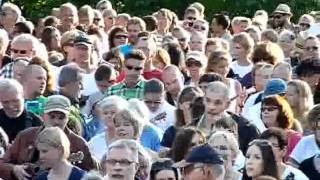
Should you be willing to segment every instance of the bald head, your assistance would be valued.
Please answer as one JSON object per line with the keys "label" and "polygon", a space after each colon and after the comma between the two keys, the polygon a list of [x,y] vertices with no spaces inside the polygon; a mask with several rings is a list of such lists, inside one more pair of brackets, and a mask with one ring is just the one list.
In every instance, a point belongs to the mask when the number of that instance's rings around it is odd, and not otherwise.
{"label": "bald head", "polygon": [[169,65],[163,70],[162,75],[162,80],[166,89],[171,95],[176,96],[181,92],[184,86],[184,78],[178,67],[177,67],[173,65]]}

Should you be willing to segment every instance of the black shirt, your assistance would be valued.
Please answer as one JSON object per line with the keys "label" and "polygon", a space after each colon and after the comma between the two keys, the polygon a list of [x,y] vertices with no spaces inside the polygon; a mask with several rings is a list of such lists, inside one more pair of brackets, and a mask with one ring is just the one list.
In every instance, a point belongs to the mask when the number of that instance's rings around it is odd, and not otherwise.
{"label": "black shirt", "polygon": [[315,168],[314,164],[314,160],[315,156],[312,157],[307,159],[303,161],[300,165],[299,169],[311,180],[319,180],[320,178],[320,174]]}
{"label": "black shirt", "polygon": [[25,109],[24,111],[19,117],[15,118],[11,118],[6,115],[3,109],[1,109],[0,112],[0,127],[2,127],[4,131],[5,131],[9,138],[9,142],[11,143],[15,138],[17,134],[21,131],[30,127],[41,126],[43,123],[40,117],[30,112],[27,112]]}

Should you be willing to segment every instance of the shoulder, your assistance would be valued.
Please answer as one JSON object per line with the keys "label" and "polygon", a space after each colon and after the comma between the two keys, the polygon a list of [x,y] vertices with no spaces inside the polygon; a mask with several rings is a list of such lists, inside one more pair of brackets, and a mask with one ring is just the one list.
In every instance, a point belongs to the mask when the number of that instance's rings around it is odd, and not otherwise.
{"label": "shoulder", "polygon": [[293,167],[289,165],[286,165],[286,168],[284,174],[288,174],[292,173],[295,177],[295,179],[303,180],[307,180],[308,179],[304,173],[300,170]]}
{"label": "shoulder", "polygon": [[82,178],[85,174],[86,172],[78,167],[77,166],[73,166],[72,170],[70,175],[71,179]]}

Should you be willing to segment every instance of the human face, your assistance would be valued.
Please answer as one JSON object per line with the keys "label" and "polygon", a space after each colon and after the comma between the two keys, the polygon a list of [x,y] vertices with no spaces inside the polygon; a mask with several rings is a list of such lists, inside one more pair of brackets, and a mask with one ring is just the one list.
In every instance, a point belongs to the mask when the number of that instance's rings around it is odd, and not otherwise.
{"label": "human face", "polygon": [[138,155],[133,153],[130,149],[126,148],[114,148],[109,151],[107,155],[106,166],[106,171],[108,176],[107,180],[129,180],[134,179],[137,169]]}
{"label": "human face", "polygon": [[15,42],[17,43],[13,43],[11,47],[11,55],[13,59],[15,59],[19,57],[28,59],[32,59],[34,55],[34,50],[31,42]]}
{"label": "human face", "polygon": [[113,40],[113,44],[114,42],[115,47],[119,47],[117,46],[123,45],[128,43],[128,37],[127,33],[123,32],[117,32],[114,37]]}
{"label": "human face", "polygon": [[116,20],[115,24],[121,26],[126,27],[127,26],[127,22],[128,22],[124,17],[120,16],[119,15],[116,19]]}
{"label": "human face", "polygon": [[262,121],[263,121],[265,125],[269,128],[270,127],[278,127],[279,125],[277,121],[277,117],[279,113],[278,107],[277,106],[269,105],[262,105],[261,112]]}
{"label": "human face", "polygon": [[186,63],[187,67],[187,68],[192,78],[196,78],[201,76],[202,72],[202,64],[198,61],[191,59],[189,61],[188,59]]}
{"label": "human face", "polygon": [[232,168],[232,164],[233,156],[235,157],[236,156],[232,154],[232,151],[226,139],[222,136],[215,138],[210,143],[210,144],[217,152],[219,154],[223,157],[224,161],[224,164],[227,169]]}
{"label": "human face", "polygon": [[116,106],[110,106],[106,108],[101,110],[100,113],[100,118],[103,122],[106,127],[110,128],[114,128],[113,118],[114,114],[118,112],[119,110],[120,109]]}
{"label": "human face", "polygon": [[89,67],[91,63],[91,59],[92,47],[91,45],[77,44],[72,48],[73,53],[72,54],[74,55],[74,59],[72,61],[79,65],[79,67],[83,69],[83,70],[87,70]]}
{"label": "human face", "polygon": [[79,24],[81,24],[85,26],[85,27],[89,27],[93,22],[92,15],[90,18],[89,13],[79,13]]}
{"label": "human face", "polygon": [[215,70],[213,71],[219,74],[224,77],[227,77],[227,73],[228,74],[230,69],[229,67],[229,63],[226,61],[220,61],[213,69]]}
{"label": "human face", "polygon": [[311,39],[310,39],[306,41],[304,47],[303,56],[305,60],[308,59],[312,58],[313,59],[319,59],[320,57],[320,45],[319,40]]}
{"label": "human face", "polygon": [[149,61],[153,58],[155,50],[153,48],[152,50],[152,45],[150,40],[146,39],[147,40],[139,38],[138,42],[137,42],[135,47],[140,50],[144,52],[145,56],[147,57],[147,61]]}
{"label": "human face", "polygon": [[258,92],[264,90],[265,87],[267,83],[270,79],[273,71],[273,68],[265,68],[261,70],[257,70],[256,69],[254,78],[255,86],[255,87]]}
{"label": "human face", "polygon": [[54,31],[51,36],[51,46],[52,50],[59,50],[60,46],[60,44],[61,36],[59,31]]}
{"label": "human face", "polygon": [[182,77],[180,77],[178,73],[174,71],[169,71],[167,72],[162,74],[162,80],[166,89],[170,94],[178,96],[177,95],[180,93],[183,88],[183,82]]}
{"label": "human face", "polygon": [[47,74],[46,70],[41,67],[42,66],[35,65],[31,68],[33,69],[31,73],[28,77],[27,79],[24,87],[27,89],[24,89],[36,97],[43,94],[46,89],[47,79]]}
{"label": "human face", "polygon": [[193,35],[191,37],[190,43],[189,43],[191,51],[197,51],[204,52],[205,48],[205,45],[207,40],[205,36]]}
{"label": "human face", "polygon": [[254,145],[253,145],[249,147],[246,154],[246,159],[245,166],[247,174],[250,177],[256,177],[260,176],[263,172],[264,167],[262,153],[258,146]]}
{"label": "human face", "polygon": [[104,20],[105,30],[109,30],[115,23],[115,17],[111,15],[107,16],[106,16],[102,19]]}
{"label": "human face", "polygon": [[161,70],[163,70],[165,68],[165,64],[157,58],[156,57],[152,59],[154,60],[152,62],[155,68]]}
{"label": "human face", "polygon": [[240,22],[239,24],[234,24],[232,27],[233,32],[234,34],[238,34],[242,32],[244,32],[244,30],[248,27],[248,23],[244,22]]}
{"label": "human face", "polygon": [[286,95],[286,98],[292,109],[293,107],[293,109],[298,106],[299,106],[300,102],[299,103],[300,98],[296,87],[292,85],[288,85],[287,91],[285,97]]}
{"label": "human face", "polygon": [[127,26],[128,33],[129,37],[129,41],[131,42],[135,42],[136,39],[139,33],[142,31],[139,25],[140,24],[131,24]]}
{"label": "human face", "polygon": [[134,139],[135,132],[133,124],[129,121],[125,119],[118,119],[114,122],[115,132],[116,130],[115,135],[116,139]]}
{"label": "human face", "polygon": [[160,12],[157,16],[158,25],[157,27],[159,31],[167,31],[169,28],[170,22],[168,18],[161,13]]}
{"label": "human face", "polygon": [[48,127],[58,127],[63,130],[64,130],[67,124],[68,120],[68,114],[62,113],[64,112],[57,111],[53,111],[51,112],[45,113],[43,118],[44,118],[45,125]]}
{"label": "human face", "polygon": [[46,168],[51,168],[55,166],[58,163],[62,156],[62,152],[60,149],[62,148],[55,148],[45,143],[38,143],[37,146],[37,148],[39,152],[39,160],[40,164]]}
{"label": "human face", "polygon": [[190,12],[184,15],[184,20],[188,20],[193,22],[194,21],[198,19],[199,19],[199,14],[195,13],[192,13]]}
{"label": "human face", "polygon": [[282,40],[281,42],[281,39],[278,43],[283,51],[285,55],[285,57],[290,57],[293,50],[294,50],[295,46],[295,41],[294,39],[292,40]]}
{"label": "human face", "polygon": [[285,22],[287,17],[286,16],[285,14],[277,13],[276,12],[273,16],[274,23],[276,27],[280,27],[284,25]]}
{"label": "human face", "polygon": [[75,25],[75,24],[77,20],[76,18],[77,16],[76,12],[75,12],[71,9],[69,7],[65,7],[60,10],[60,15],[61,25],[65,27],[70,27],[74,25]]}
{"label": "human face", "polygon": [[237,60],[242,60],[247,58],[247,54],[245,50],[241,44],[237,43],[233,43],[232,46],[231,53],[233,58]]}
{"label": "human face", "polygon": [[173,31],[173,33],[172,33],[175,38],[177,38],[177,41],[178,39],[180,45],[182,49],[186,49],[188,46],[189,38],[188,40],[187,36],[182,33],[182,31]]}
{"label": "human face", "polygon": [[194,22],[192,27],[194,31],[199,31],[197,32],[204,33],[206,36],[208,32],[208,27],[205,21],[203,20],[198,20],[194,21]]}
{"label": "human face", "polygon": [[155,180],[177,180],[176,178],[173,170],[162,170],[158,172],[155,177]]}
{"label": "human face", "polygon": [[0,20],[1,24],[5,26],[5,28],[11,28],[7,26],[10,25],[11,27],[16,23],[18,16],[18,15],[13,9],[9,8],[3,8],[1,9]]}
{"label": "human face", "polygon": [[207,90],[206,93],[206,112],[209,120],[210,119],[215,119],[215,117],[219,115],[225,111],[228,108],[229,104],[228,97],[222,92],[219,93],[211,92]]}
{"label": "human face", "polygon": [[289,68],[285,67],[277,66],[279,67],[274,68],[272,75],[272,78],[279,78],[287,82],[291,80],[291,72]]}
{"label": "human face", "polygon": [[144,101],[147,106],[151,112],[156,112],[161,106],[164,102],[164,94],[162,93],[146,93],[144,99]]}
{"label": "human face", "polygon": [[215,51],[219,50],[223,50],[222,44],[221,43],[217,43],[215,44],[207,45],[205,50],[205,54],[208,59],[210,55],[210,54]]}
{"label": "human face", "polygon": [[199,84],[199,87],[203,90],[201,91],[205,92],[208,86],[208,83],[207,82],[203,82]]}
{"label": "human face", "polygon": [[127,59],[125,62],[125,64],[124,71],[126,75],[125,79],[127,83],[137,83],[140,79],[142,75],[144,67],[144,61],[142,61],[134,59]]}
{"label": "human face", "polygon": [[97,86],[100,91],[100,92],[104,93],[108,88],[115,84],[116,80],[116,79],[115,75],[114,77],[111,77],[107,80],[95,81]]}
{"label": "human face", "polygon": [[75,82],[70,82],[63,87],[62,88],[63,94],[71,98],[77,99],[80,98],[81,94],[81,92],[83,89],[82,78],[81,80],[73,81]]}
{"label": "human face", "polygon": [[20,116],[23,112],[24,108],[24,99],[22,91],[21,93],[17,92],[17,90],[12,90],[12,89],[9,91],[0,91],[0,101],[3,107],[3,109],[6,115],[11,118],[16,118]]}
{"label": "human face", "polygon": [[183,168],[183,179],[188,180],[196,180],[194,179],[200,180],[204,180],[208,178],[205,175],[204,165],[202,164],[190,164],[192,165],[188,165],[188,166]]}

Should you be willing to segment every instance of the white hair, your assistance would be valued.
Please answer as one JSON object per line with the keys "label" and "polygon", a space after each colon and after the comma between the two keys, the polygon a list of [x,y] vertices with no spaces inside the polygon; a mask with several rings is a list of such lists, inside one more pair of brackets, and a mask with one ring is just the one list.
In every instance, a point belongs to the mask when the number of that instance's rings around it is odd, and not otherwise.
{"label": "white hair", "polygon": [[139,119],[143,125],[149,124],[149,119],[148,119],[150,114],[148,113],[150,113],[148,108],[144,102],[138,99],[134,98],[135,99],[131,99],[127,102],[129,103],[128,106],[129,110],[136,112],[138,113],[136,114],[140,116],[140,118]]}
{"label": "white hair", "polygon": [[1,10],[7,9],[11,9],[13,11],[17,14],[17,20],[20,18],[22,13],[21,14],[21,9],[16,5],[12,3],[8,2],[7,2],[3,4],[1,8]]}
{"label": "white hair", "polygon": [[121,110],[125,109],[128,105],[128,102],[126,100],[119,96],[113,95],[111,96],[109,96],[104,98],[97,104],[99,108],[103,110],[104,109],[112,107],[116,107],[117,109]]}
{"label": "white hair", "polygon": [[113,149],[127,149],[131,150],[134,155],[135,158],[134,158],[137,163],[138,161],[139,145],[138,141],[130,139],[119,139],[121,140],[117,140],[111,143],[108,147],[107,153],[108,152],[109,152]]}
{"label": "white hair", "polygon": [[225,84],[222,82],[217,81],[209,83],[207,88],[206,91],[206,92],[217,93],[224,93],[225,97],[228,98],[229,96],[230,91],[226,84]]}
{"label": "white hair", "polygon": [[21,43],[31,43],[32,45],[33,50],[37,51],[36,48],[37,50],[40,44],[39,40],[30,34],[24,34],[26,33],[22,34],[21,34],[17,36],[13,39],[11,44],[14,45],[12,44]]}
{"label": "white hair", "polygon": [[24,90],[23,92],[23,87],[17,80],[13,79],[9,79],[5,78],[7,79],[0,79],[0,91],[17,91],[17,92],[22,94],[23,96]]}
{"label": "white hair", "polygon": [[229,146],[231,150],[234,154],[235,155],[237,155],[240,150],[239,149],[239,145],[237,140],[234,135],[234,134],[224,131],[218,131],[216,132],[210,136],[209,141],[208,139],[208,143],[210,146],[214,146],[214,140],[219,138],[223,138]]}

